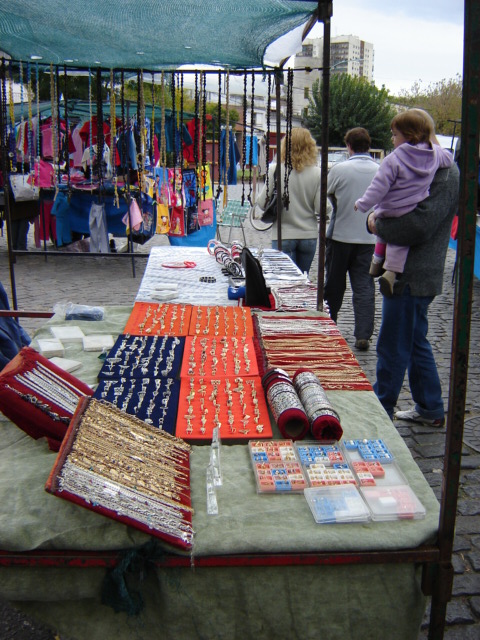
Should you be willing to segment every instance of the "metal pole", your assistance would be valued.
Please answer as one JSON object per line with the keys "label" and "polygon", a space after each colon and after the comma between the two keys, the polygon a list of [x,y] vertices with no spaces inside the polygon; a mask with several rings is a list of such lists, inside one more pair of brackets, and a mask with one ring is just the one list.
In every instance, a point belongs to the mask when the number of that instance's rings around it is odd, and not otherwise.
{"label": "metal pole", "polygon": [[281,209],[282,205],[281,188],[281,111],[280,107],[281,103],[281,85],[283,82],[283,72],[281,68],[277,68],[275,71],[276,101],[276,153],[277,159],[275,177],[277,188],[277,228],[278,250],[282,251],[281,218]]}
{"label": "metal pole", "polygon": [[451,598],[454,571],[451,561],[454,537],[462,447],[468,368],[476,226],[479,156],[479,132],[480,34],[480,4],[475,0],[465,0],[463,93],[462,98],[462,122],[460,168],[460,190],[457,259],[458,271],[456,283],[454,321],[453,328],[446,444],[439,528],[439,539],[440,561],[431,568],[432,598],[429,632],[429,640],[443,639],[447,603]]}
{"label": "metal pole", "polygon": [[329,95],[330,77],[330,48],[331,18],[333,11],[332,6],[332,2],[319,0],[318,5],[318,19],[324,23],[323,63],[322,86],[322,138],[321,161],[321,170],[320,219],[318,239],[318,262],[317,285],[317,310],[323,310],[324,282],[325,247],[327,212],[327,184],[328,162]]}

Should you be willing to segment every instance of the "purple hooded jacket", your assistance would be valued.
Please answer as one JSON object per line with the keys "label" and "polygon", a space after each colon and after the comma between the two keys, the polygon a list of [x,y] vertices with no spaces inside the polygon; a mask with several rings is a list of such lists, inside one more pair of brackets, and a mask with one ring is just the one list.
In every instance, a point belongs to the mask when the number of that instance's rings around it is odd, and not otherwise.
{"label": "purple hooded jacket", "polygon": [[453,163],[453,157],[450,151],[434,144],[430,147],[429,143],[421,143],[414,145],[403,143],[384,159],[377,173],[363,196],[355,203],[358,210],[364,212],[375,206],[375,217],[396,217],[412,211],[418,203],[428,197],[429,189],[437,169],[451,167]]}

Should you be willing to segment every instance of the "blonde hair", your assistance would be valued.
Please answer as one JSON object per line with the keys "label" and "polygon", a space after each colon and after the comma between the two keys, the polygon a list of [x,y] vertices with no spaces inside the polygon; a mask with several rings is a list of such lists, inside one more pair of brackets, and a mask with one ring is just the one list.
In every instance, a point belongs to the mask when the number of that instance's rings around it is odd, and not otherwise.
{"label": "blonde hair", "polygon": [[[291,132],[291,161],[293,169],[297,171],[302,171],[304,167],[317,165],[317,149],[315,141],[307,129],[299,127],[294,127]],[[281,160],[285,163],[286,153],[286,136],[281,141]]]}
{"label": "blonde hair", "polygon": [[391,122],[391,128],[399,131],[410,144],[417,144],[421,142],[425,142],[429,143],[430,139],[434,132],[434,126],[433,119],[425,112],[420,109],[410,109],[396,115]]}

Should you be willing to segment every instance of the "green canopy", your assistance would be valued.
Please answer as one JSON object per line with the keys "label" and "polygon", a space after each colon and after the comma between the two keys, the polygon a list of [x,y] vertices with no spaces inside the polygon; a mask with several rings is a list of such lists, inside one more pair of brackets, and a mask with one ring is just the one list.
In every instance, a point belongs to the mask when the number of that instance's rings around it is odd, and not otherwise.
{"label": "green canopy", "polygon": [[[260,67],[266,63],[264,55],[269,45],[289,32],[297,30],[297,46],[301,42],[302,26],[313,20],[317,2],[290,0],[68,0],[0,0],[0,49],[16,60],[32,61],[78,68],[94,67],[157,70],[185,65],[203,64],[227,66],[234,68]],[[291,38],[280,47],[275,47],[276,60],[271,60],[272,65],[291,55]]]}

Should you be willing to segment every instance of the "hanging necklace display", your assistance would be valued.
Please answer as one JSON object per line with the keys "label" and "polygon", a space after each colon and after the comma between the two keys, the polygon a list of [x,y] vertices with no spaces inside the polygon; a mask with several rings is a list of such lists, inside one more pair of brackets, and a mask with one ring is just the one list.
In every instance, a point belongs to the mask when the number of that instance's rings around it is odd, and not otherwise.
{"label": "hanging necklace display", "polygon": [[230,164],[229,161],[230,150],[229,147],[229,138],[230,116],[229,112],[230,106],[230,94],[229,96],[230,89],[229,85],[230,79],[230,72],[227,68],[227,72],[225,80],[226,84],[226,122],[225,129],[226,133],[225,154],[225,164],[224,183],[223,206],[224,210],[226,208],[228,201],[228,173]]}
{"label": "hanging necklace display", "polygon": [[165,114],[165,107],[166,103],[165,94],[165,75],[162,70],[161,77],[161,130],[160,153],[160,163],[161,167],[165,170],[167,165],[166,148],[165,123],[166,123]]}
{"label": "hanging necklace display", "polygon": [[92,84],[91,71],[89,67],[88,72],[88,89],[89,111],[89,137],[88,141],[89,147],[90,160],[89,164],[90,182],[93,183],[94,156],[93,141],[92,124],[93,118],[92,95]]}
{"label": "hanging necklace display", "polygon": [[248,162],[250,170],[249,173],[249,187],[248,200],[251,205],[253,201],[252,198],[253,189],[252,184],[252,178],[254,169],[253,164],[254,124],[255,118],[254,112],[255,106],[255,73],[256,72],[252,71],[251,78],[251,98],[250,121],[250,138],[249,157]]}
{"label": "hanging necklace display", "polygon": [[23,68],[23,64],[20,60],[19,67],[19,72],[20,94],[21,111],[20,118],[20,137],[19,144],[17,148],[21,149],[21,168],[22,176],[25,172],[25,155],[24,151],[25,147],[25,142],[24,138],[25,132],[24,105],[24,89]]}
{"label": "hanging necklace display", "polygon": [[172,110],[171,126],[172,128],[173,154],[173,159],[172,166],[173,170],[174,182],[175,182],[176,169],[177,161],[177,151],[176,128],[176,94],[175,87],[176,79],[175,74],[176,73],[172,72],[171,77],[171,84],[170,88],[171,92]]}
{"label": "hanging necklace display", "polygon": [[[67,78],[67,69],[64,65],[64,108],[65,130],[65,157],[66,161],[65,163],[67,174],[67,195],[69,200],[71,196],[71,176],[70,171],[69,150],[68,146],[69,128],[68,96],[68,92],[67,87],[68,87]],[[58,182],[60,184],[60,178]],[[38,80],[37,85],[38,87]]]}
{"label": "hanging necklace display", "polygon": [[[104,173],[104,162],[103,164],[104,149],[103,111],[102,86],[102,80],[101,69],[97,69],[96,80],[97,106],[96,104],[97,118],[97,149],[94,166],[100,189],[99,194],[99,198],[101,199],[103,195]],[[94,127],[92,121],[90,124],[91,129]]]}
{"label": "hanging necklace display", "polygon": [[118,178],[116,168],[116,155],[115,153],[117,140],[116,113],[116,97],[114,87],[114,79],[113,68],[110,71],[110,164],[112,172],[112,179],[114,190],[114,206],[119,209]]}
{"label": "hanging necklace display", "polygon": [[267,125],[266,140],[266,171],[265,178],[266,198],[267,203],[270,199],[269,182],[270,153],[270,144],[271,122],[271,112],[272,90],[272,82],[271,75],[269,72],[268,76],[267,89],[267,104],[266,121]]}
{"label": "hanging necklace display", "polygon": [[137,122],[140,144],[140,159],[138,174],[138,185],[140,192],[144,191],[145,164],[146,144],[146,133],[145,108],[143,74],[143,70],[138,70],[138,101]]}
{"label": "hanging necklace display", "polygon": [[284,188],[282,198],[285,209],[288,209],[289,205],[289,179],[292,168],[291,154],[292,150],[291,146],[292,140],[292,129],[293,107],[293,69],[289,68],[287,76],[287,98],[286,121],[285,148],[286,146],[285,162]]}
{"label": "hanging necklace display", "polygon": [[153,167],[155,166],[154,148],[155,124],[155,73],[151,71],[151,98],[152,106],[151,110],[150,133],[149,155],[150,161],[150,166]]}
{"label": "hanging necklace display", "polygon": [[38,61],[35,66],[36,72],[36,85],[35,89],[36,99],[36,114],[37,118],[36,139],[36,145],[37,161],[40,162],[41,151],[40,140],[40,123],[41,119],[40,114],[40,97],[39,74],[39,66]]}
{"label": "hanging necklace display", "polygon": [[[222,75],[220,71],[218,74],[218,96],[217,111],[218,131],[219,157],[220,155],[220,142],[222,122],[221,95],[221,87]],[[221,182],[220,156],[218,162],[218,180],[217,189],[215,195],[215,202],[218,202],[218,200],[222,191]],[[218,215],[218,222],[222,222],[221,211]],[[213,142],[215,145],[215,140]]]}
{"label": "hanging necklace display", "polygon": [[242,188],[241,203],[243,207],[245,200],[245,177],[247,158],[246,159],[247,151],[247,84],[247,74],[245,71],[244,75],[243,92],[243,101],[242,140]]}
{"label": "hanging necklace display", "polygon": [[33,125],[32,98],[31,66],[29,62],[27,65],[26,71],[27,77],[27,95],[28,117],[28,136],[27,140],[28,156],[28,162],[30,170],[34,180],[35,179],[34,166],[36,154],[34,150],[34,145],[35,141]]}
{"label": "hanging necklace display", "polygon": [[51,493],[165,540],[172,545],[187,550],[193,547],[192,512],[190,490],[190,446],[181,440],[136,418],[121,411],[110,403],[93,399],[80,402],[46,485],[46,490]]}
{"label": "hanging necklace display", "polygon": [[55,167],[58,162],[58,129],[57,110],[56,87],[56,75],[55,75],[53,66],[51,63],[50,68],[50,92],[51,108],[52,130],[52,149],[53,163]]}
{"label": "hanging necklace display", "polygon": [[180,87],[179,89],[180,97],[179,114],[180,112],[179,135],[179,144],[180,160],[180,164],[182,171],[185,167],[184,157],[183,140],[184,114],[184,76],[183,71],[180,75]]}
{"label": "hanging necklace display", "polygon": [[[203,154],[203,109],[204,105],[202,96],[203,94],[203,74],[204,73],[200,72],[199,80],[198,107],[198,118],[197,122],[198,138],[198,164],[196,167],[196,175],[199,176],[202,169],[204,159]],[[199,182],[198,180],[196,181],[197,187],[197,193],[198,195]]]}
{"label": "hanging necklace display", "polygon": [[129,184],[128,162],[127,157],[127,126],[125,110],[125,82],[124,71],[122,68],[121,73],[121,112],[122,124],[121,147],[121,151],[123,175],[123,180],[124,186],[128,186]]}
{"label": "hanging necklace display", "polygon": [[[9,67],[6,66],[5,60],[2,60],[2,113],[4,113],[4,117],[3,121],[4,125],[4,129],[2,132],[2,140],[6,140],[8,142],[4,145],[8,150],[8,162],[6,157],[5,159],[6,163],[8,163],[8,170],[14,173],[17,171],[17,159],[15,137],[15,115],[14,111],[13,78],[8,72]],[[7,71],[9,83],[9,105],[10,127],[8,129],[6,116],[7,112],[6,107],[5,71]],[[39,127],[37,127],[37,131],[39,131]]]}
{"label": "hanging necklace display", "polygon": [[201,119],[202,123],[201,127],[202,133],[202,161],[200,164],[200,170],[202,193],[202,199],[206,200],[206,194],[207,182],[205,178],[205,173],[207,162],[207,98],[206,77],[206,73],[203,73],[202,92],[202,117]]}

